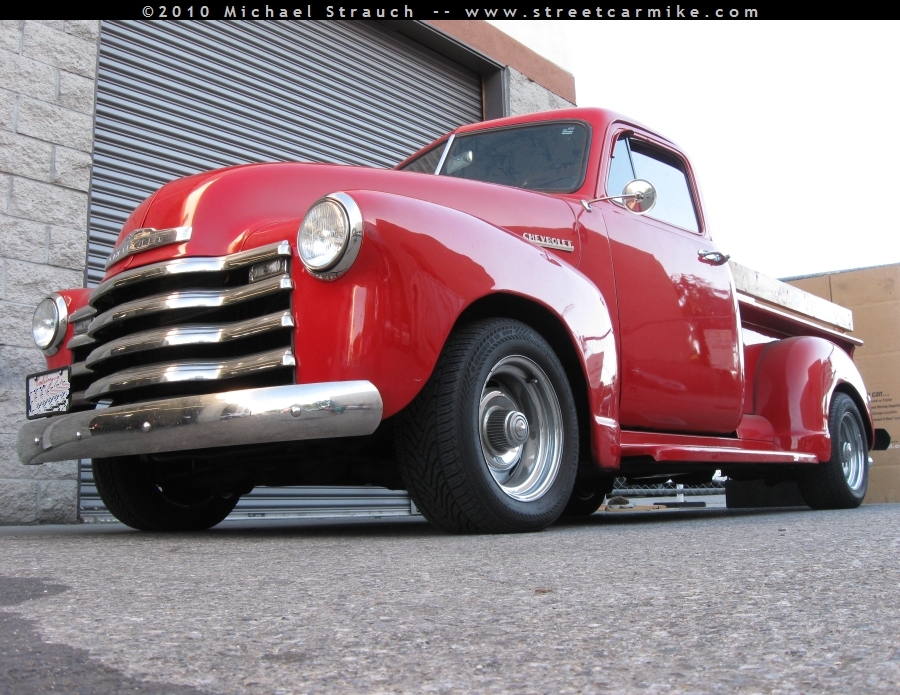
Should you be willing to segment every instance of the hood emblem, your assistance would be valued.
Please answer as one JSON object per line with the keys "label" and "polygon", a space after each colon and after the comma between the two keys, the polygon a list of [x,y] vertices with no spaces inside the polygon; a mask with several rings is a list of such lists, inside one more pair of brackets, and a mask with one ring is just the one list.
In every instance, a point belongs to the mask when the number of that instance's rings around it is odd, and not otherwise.
{"label": "hood emblem", "polygon": [[529,233],[524,233],[523,238],[531,242],[540,246],[570,252],[574,252],[575,248],[572,242],[567,240]]}
{"label": "hood emblem", "polygon": [[105,267],[107,269],[117,262],[128,256],[165,245],[190,240],[192,232],[192,226],[184,226],[158,230],[154,228],[144,228],[136,229],[126,236],[120,245],[116,247],[106,262]]}

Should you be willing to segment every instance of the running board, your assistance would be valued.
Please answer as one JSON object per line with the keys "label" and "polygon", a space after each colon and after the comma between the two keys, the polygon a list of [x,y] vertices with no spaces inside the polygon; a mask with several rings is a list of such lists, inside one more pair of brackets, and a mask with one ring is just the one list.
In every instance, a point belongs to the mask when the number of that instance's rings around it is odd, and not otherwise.
{"label": "running board", "polygon": [[684,462],[739,463],[757,464],[768,463],[797,464],[818,464],[818,457],[813,454],[776,450],[772,444],[768,449],[765,442],[724,438],[625,431],[621,431],[621,458],[648,456],[659,462]]}

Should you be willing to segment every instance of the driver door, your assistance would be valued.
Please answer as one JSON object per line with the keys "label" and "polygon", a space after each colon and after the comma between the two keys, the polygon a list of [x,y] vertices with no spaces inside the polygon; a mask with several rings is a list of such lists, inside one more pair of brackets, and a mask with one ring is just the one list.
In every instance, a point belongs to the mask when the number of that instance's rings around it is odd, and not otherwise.
{"label": "driver door", "polygon": [[621,368],[621,423],[623,428],[686,433],[723,434],[735,432],[743,411],[742,346],[730,267],[703,258],[702,252],[718,250],[705,231],[689,166],[679,152],[649,134],[620,130],[615,137],[606,175],[606,195],[620,195],[625,184],[636,178],[648,180],[657,190],[657,204],[644,216],[635,215],[617,201],[602,202],[602,212],[610,239],[619,313]]}

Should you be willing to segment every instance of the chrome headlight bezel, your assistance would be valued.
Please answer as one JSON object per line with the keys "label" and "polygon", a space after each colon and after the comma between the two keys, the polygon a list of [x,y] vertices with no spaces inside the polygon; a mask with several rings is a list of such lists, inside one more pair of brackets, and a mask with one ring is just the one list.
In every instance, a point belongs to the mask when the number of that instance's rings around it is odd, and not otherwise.
{"label": "chrome headlight bezel", "polygon": [[[68,322],[68,308],[65,300],[61,295],[54,293],[42,300],[34,310],[32,322],[32,336],[36,345],[46,355],[51,356],[57,353],[66,334]],[[46,306],[49,301],[56,312],[55,325],[49,339],[45,341],[39,341],[36,332],[36,321],[38,312],[42,306]]]}
{"label": "chrome headlight bezel", "polygon": [[[300,259],[307,271],[313,276],[322,280],[333,281],[345,274],[356,260],[363,241],[363,220],[361,211],[355,200],[344,192],[336,192],[327,195],[315,202],[309,209],[304,217],[297,234],[297,246]],[[303,254],[304,228],[317,207],[323,203],[334,204],[339,208],[344,217],[345,227],[344,241],[339,251],[324,263],[314,264]]]}

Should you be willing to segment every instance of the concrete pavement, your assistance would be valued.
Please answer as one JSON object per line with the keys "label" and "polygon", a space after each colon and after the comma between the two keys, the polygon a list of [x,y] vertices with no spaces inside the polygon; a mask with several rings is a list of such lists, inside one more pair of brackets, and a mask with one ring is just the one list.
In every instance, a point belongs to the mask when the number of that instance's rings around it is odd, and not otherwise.
{"label": "concrete pavement", "polygon": [[227,523],[205,534],[151,536],[111,525],[0,528],[0,693],[274,694],[279,693],[811,693],[894,693],[900,690],[900,505],[878,505],[845,512],[712,510],[598,514],[530,535],[458,537],[446,535],[417,520]]}

